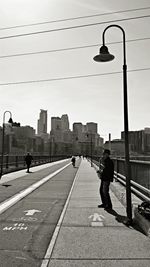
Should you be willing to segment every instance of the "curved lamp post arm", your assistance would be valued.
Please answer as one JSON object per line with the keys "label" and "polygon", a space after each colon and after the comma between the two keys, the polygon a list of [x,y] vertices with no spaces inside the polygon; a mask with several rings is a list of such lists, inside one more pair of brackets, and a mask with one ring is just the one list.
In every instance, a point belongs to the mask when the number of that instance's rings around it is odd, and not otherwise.
{"label": "curved lamp post arm", "polygon": [[116,24],[112,24],[112,25],[107,26],[103,32],[102,37],[103,45],[105,45],[105,33],[109,28],[116,27],[120,29],[122,31],[123,35],[123,51],[124,61],[124,65],[126,65],[126,52],[125,37],[125,33],[124,29],[120,26]]}
{"label": "curved lamp post arm", "polygon": [[10,115],[11,120],[12,118],[12,113],[9,111],[5,111],[3,115],[3,125],[5,122],[5,117],[6,113],[9,113]]}

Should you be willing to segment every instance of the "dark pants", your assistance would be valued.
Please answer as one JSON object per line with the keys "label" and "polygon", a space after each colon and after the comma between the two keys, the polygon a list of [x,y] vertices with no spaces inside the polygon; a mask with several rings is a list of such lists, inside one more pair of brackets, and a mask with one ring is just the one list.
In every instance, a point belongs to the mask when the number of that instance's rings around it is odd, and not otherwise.
{"label": "dark pants", "polygon": [[101,180],[100,190],[100,194],[102,202],[103,205],[107,208],[112,208],[112,204],[111,199],[109,193],[109,191],[110,181],[103,181]]}
{"label": "dark pants", "polygon": [[27,172],[29,172],[29,167],[30,169],[31,162],[28,162],[26,163],[27,167]]}

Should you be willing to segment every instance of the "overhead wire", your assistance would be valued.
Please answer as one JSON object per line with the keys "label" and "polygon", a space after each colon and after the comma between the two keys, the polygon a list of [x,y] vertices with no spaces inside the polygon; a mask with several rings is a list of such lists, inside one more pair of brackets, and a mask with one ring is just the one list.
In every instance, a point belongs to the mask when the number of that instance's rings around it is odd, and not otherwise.
{"label": "overhead wire", "polygon": [[[112,20],[104,22],[93,23],[66,27],[42,31],[13,35],[8,36],[0,37],[1,40],[4,39],[19,37],[27,36],[32,35],[46,33],[59,31],[68,30],[79,28],[88,27],[104,24],[116,22],[132,20],[139,19],[147,18],[150,17],[150,15],[143,15],[145,16],[141,16],[126,18],[122,19]],[[14,85],[21,84],[37,83],[46,82],[58,81],[63,80],[84,78],[101,76],[119,74],[123,72],[119,71],[118,72],[102,73],[98,74],[80,75],[76,76],[64,77],[45,79],[37,80],[24,81],[12,82],[4,83],[0,83],[0,86]],[[0,56],[0,58],[17,56],[24,55],[38,54],[45,53],[63,51],[77,49],[86,48],[96,46],[98,46],[98,44],[94,44],[96,45],[92,45],[76,47],[60,49],[51,50],[47,51],[43,51],[26,53],[12,55]],[[144,68],[142,69],[138,69],[128,70],[128,72],[143,71],[150,70],[150,68]],[[126,41],[128,42],[146,40],[150,39],[149,37],[147,38],[142,38],[131,40]],[[108,44],[113,44],[120,43],[122,42],[112,42]],[[23,27],[28,25],[23,25],[21,26],[14,26],[17,27]],[[115,13],[119,13],[119,11],[117,12],[113,12],[110,14]],[[93,15],[96,16],[101,15],[103,14],[96,14],[98,15]],[[129,11],[125,10],[127,11],[121,11],[124,12],[130,12]],[[133,11],[137,10],[139,9],[133,9],[135,10]],[[67,19],[65,20],[69,20],[71,19]],[[13,28],[15,27],[11,27],[9,28]],[[88,16],[83,16],[86,17]]]}
{"label": "overhead wire", "polygon": [[[72,47],[56,49],[48,50],[46,50],[34,52],[20,53],[16,54],[6,55],[0,56],[1,59],[4,58],[18,57],[23,56],[33,55],[49,53],[61,52],[75,50],[88,48],[101,46],[99,45],[101,44],[91,44],[93,45],[88,45]],[[150,40],[150,37],[146,37],[144,38],[140,38],[128,40],[126,40],[126,43],[142,41]],[[119,44],[123,42],[121,41],[118,41],[114,42],[108,42],[106,43],[110,45],[115,44]]]}
{"label": "overhead wire", "polygon": [[[38,83],[49,82],[58,81],[67,80],[78,79],[85,78],[96,77],[109,75],[122,74],[122,71],[118,71],[114,72],[105,73],[95,74],[81,75],[73,76],[61,77],[57,78],[43,79],[38,80],[22,81],[14,82],[0,83],[0,86],[5,86],[14,85],[25,84]],[[128,73],[142,71],[146,71],[150,70],[150,67],[148,68],[132,69],[127,71]]]}
{"label": "overhead wire", "polygon": [[145,15],[143,16],[139,16],[127,18],[121,19],[112,20],[100,22],[94,23],[85,24],[73,26],[59,28],[47,30],[40,31],[27,33],[23,33],[14,35],[4,36],[0,37],[0,40],[14,38],[29,36],[33,35],[44,34],[52,32],[56,32],[61,31],[70,30],[82,28],[95,26],[105,24],[117,22],[119,22],[133,20],[148,18],[150,17],[150,15]]}
{"label": "overhead wire", "polygon": [[150,6],[146,7],[138,8],[123,10],[115,11],[110,12],[102,13],[91,15],[81,16],[69,18],[53,20],[49,21],[41,22],[26,24],[18,25],[7,27],[0,28],[0,30],[5,30],[17,28],[29,27],[39,25],[49,24],[53,23],[69,21],[78,20],[78,19],[91,18],[95,17],[111,15],[116,14],[131,12],[139,11],[144,10],[150,9]]}

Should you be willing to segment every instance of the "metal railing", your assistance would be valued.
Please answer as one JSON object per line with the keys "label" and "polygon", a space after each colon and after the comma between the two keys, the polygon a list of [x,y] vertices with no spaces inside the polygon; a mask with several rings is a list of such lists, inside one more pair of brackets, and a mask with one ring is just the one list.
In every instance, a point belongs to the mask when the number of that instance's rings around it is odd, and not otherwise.
{"label": "metal railing", "polygon": [[[3,174],[19,170],[24,169],[26,168],[25,157],[24,155],[4,155],[3,162]],[[31,166],[31,167],[56,161],[68,158],[71,156],[65,155],[55,155],[51,156],[45,155],[34,155],[33,153],[33,160]],[[1,165],[1,155],[0,157],[0,167]]]}
{"label": "metal railing", "polygon": [[[130,159],[131,177],[131,191],[135,194],[141,199],[146,201],[150,201],[150,162],[147,161],[131,160]],[[125,167],[125,161],[124,159],[112,158],[114,165],[115,170],[114,175],[115,180],[119,182],[123,185],[126,186]],[[95,157],[94,159],[93,157],[93,161],[98,167],[100,159],[99,157]]]}

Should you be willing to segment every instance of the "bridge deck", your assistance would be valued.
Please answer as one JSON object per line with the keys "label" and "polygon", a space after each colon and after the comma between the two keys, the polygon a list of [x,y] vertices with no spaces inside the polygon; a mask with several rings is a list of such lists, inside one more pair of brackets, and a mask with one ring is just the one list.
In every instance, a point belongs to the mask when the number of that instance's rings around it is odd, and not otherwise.
{"label": "bridge deck", "polygon": [[99,186],[100,182],[95,171],[86,160],[82,160],[80,167],[77,173],[75,182],[67,208],[60,227],[57,238],[54,235],[53,240],[56,244],[50,248],[47,254],[47,259],[50,255],[51,259],[48,265],[50,267],[67,267],[65,266],[74,267],[76,266],[81,267],[87,266],[104,267],[120,267],[124,266],[127,267],[132,266],[141,267],[141,266],[145,267],[149,266],[150,258],[150,239],[132,227],[127,227],[124,223],[126,220],[126,213],[125,208],[118,200],[111,191],[111,195],[114,212],[111,214],[102,209],[97,208],[97,206],[100,202],[99,193]]}
{"label": "bridge deck", "polygon": [[[97,207],[100,202],[99,189],[100,181],[94,168],[91,168],[90,163],[86,159],[82,160],[78,160],[75,169],[70,164],[70,160],[66,160],[55,163],[47,164],[31,168],[31,173],[27,174],[25,170],[4,175],[1,180],[0,189],[0,233],[1,237],[0,250],[0,266],[7,267],[31,266],[34,267],[86,267],[90,266],[99,267],[130,267],[145,267],[149,266],[150,258],[150,239],[134,227],[128,227],[125,225],[126,219],[126,212],[125,208],[114,194],[113,191],[110,192],[113,205],[113,212],[109,213],[104,210]],[[113,182],[112,188],[116,186],[116,190],[120,190],[119,183]]]}

